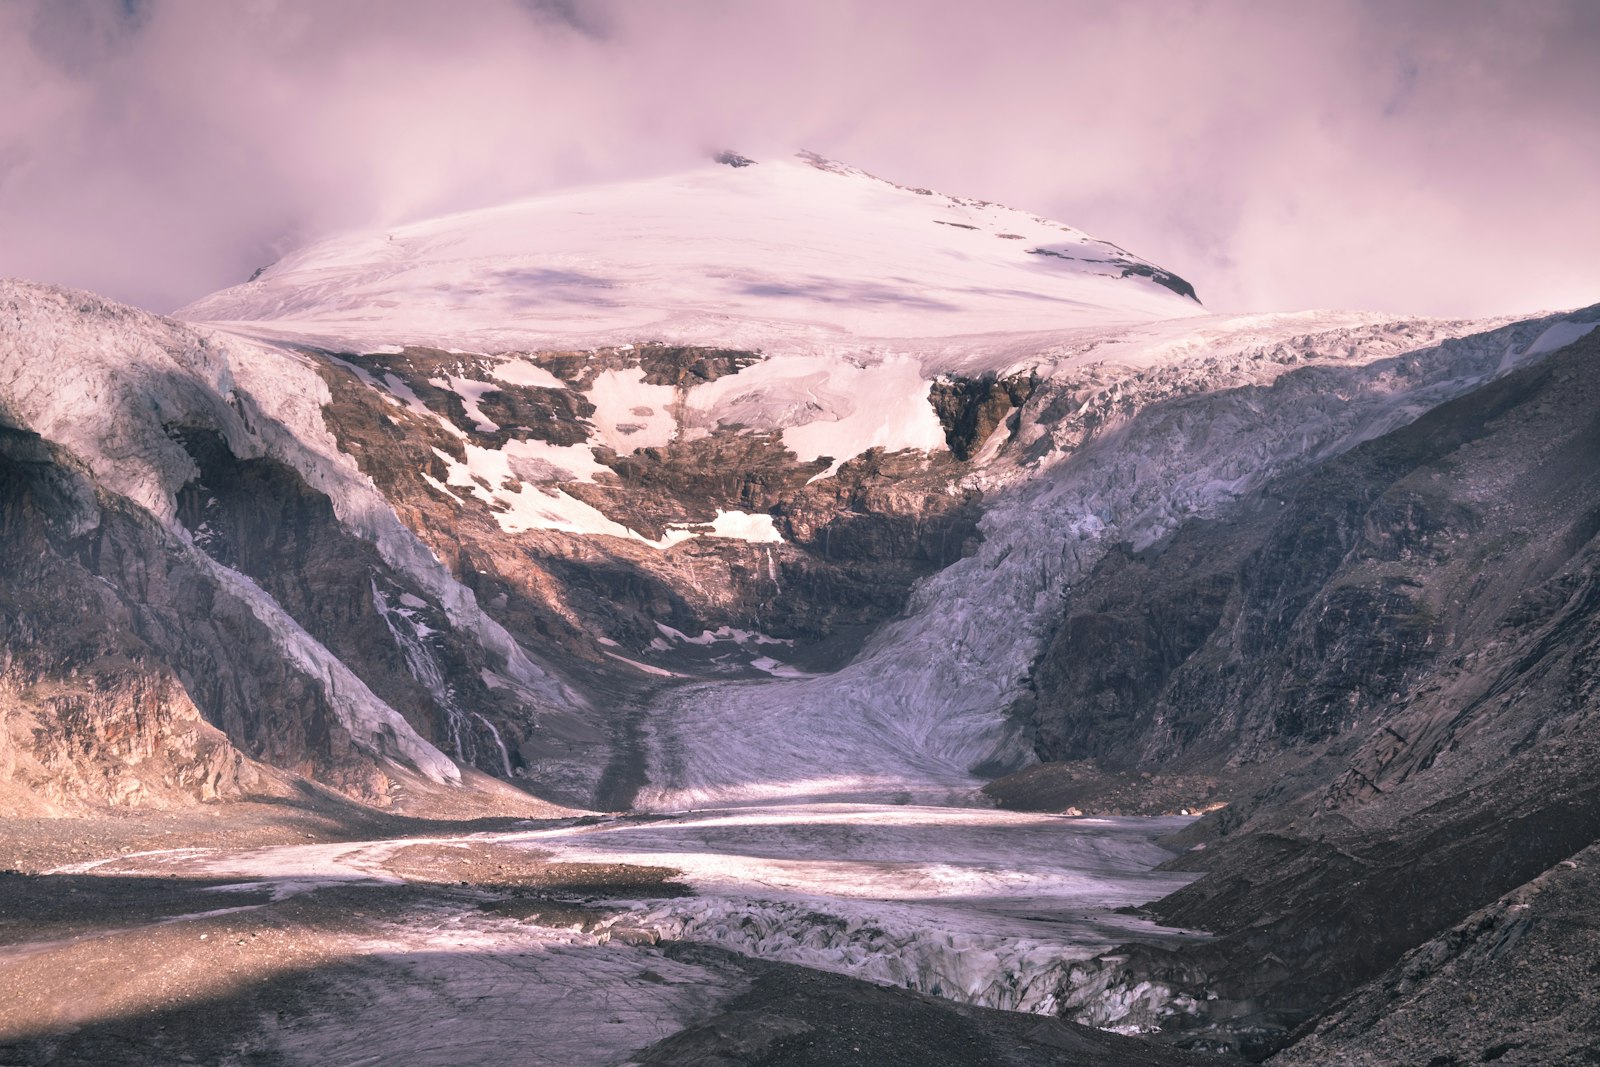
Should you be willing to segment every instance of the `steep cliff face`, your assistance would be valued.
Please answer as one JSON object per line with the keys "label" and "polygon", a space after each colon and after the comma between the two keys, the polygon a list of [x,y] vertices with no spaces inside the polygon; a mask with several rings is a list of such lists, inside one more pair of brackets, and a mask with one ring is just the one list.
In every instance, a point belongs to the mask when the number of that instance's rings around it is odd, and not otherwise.
{"label": "steep cliff face", "polygon": [[1409,425],[1292,477],[1277,479],[1210,521],[1189,524],[1146,552],[1113,552],[1072,593],[1069,608],[1035,670],[1029,710],[1041,755],[1137,768],[1235,774],[1236,802],[1192,827],[1186,839],[1203,846],[1183,863],[1208,875],[1151,909],[1164,921],[1202,926],[1225,936],[1181,958],[1139,958],[1122,973],[1160,978],[1214,998],[1184,1022],[1202,1036],[1265,1051],[1284,1041],[1292,1027],[1390,966],[1404,953],[1600,837],[1600,801],[1591,772],[1600,744],[1593,717],[1600,711],[1600,339],[1590,334],[1538,363],[1436,408]]}
{"label": "steep cliff face", "polygon": [[1204,754],[1247,763],[1284,745],[1324,741],[1388,711],[1421,673],[1483,644],[1516,613],[1533,614],[1552,591],[1543,587],[1591,537],[1596,519],[1594,429],[1581,409],[1581,354],[1514,376],[1426,415],[1416,423],[1319,467],[1309,476],[1268,485],[1225,517],[1183,527],[1167,542],[1137,553],[1126,547],[1108,556],[1073,594],[1070,609],[1042,658],[1035,679],[1040,753],[1051,760],[1094,757],[1155,765]]}
{"label": "steep cliff face", "polygon": [[[159,606],[138,601],[168,554],[154,525],[100,506],[83,472],[33,434],[0,426],[0,613],[0,811],[7,815],[57,814],[101,806],[171,806],[231,798],[269,785],[260,768],[203,717],[174,668],[174,657],[139,634]],[[319,754],[330,764],[334,753],[326,745]],[[303,759],[314,751],[299,738]]]}
{"label": "steep cliff face", "polygon": [[1600,847],[1590,845],[1414,949],[1379,978],[1330,1011],[1292,1047],[1273,1060],[1288,1065],[1405,1062],[1503,1063],[1585,1064],[1600,1058],[1600,1019],[1594,1000],[1600,931],[1593,903],[1600,888]]}
{"label": "steep cliff face", "polygon": [[418,582],[385,562],[376,548],[340,525],[328,496],[311,489],[296,471],[274,458],[239,459],[216,432],[174,428],[173,434],[195,461],[197,472],[177,493],[178,520],[201,551],[223,566],[250,579],[414,729],[457,762],[510,780],[528,768],[518,749],[527,724],[510,692],[492,687],[494,665],[481,647],[460,633]]}

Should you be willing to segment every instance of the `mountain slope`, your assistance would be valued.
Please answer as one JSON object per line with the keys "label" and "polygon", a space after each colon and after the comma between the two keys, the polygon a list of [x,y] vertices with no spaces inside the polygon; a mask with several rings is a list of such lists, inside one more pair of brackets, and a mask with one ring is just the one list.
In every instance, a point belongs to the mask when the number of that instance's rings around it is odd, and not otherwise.
{"label": "mountain slope", "polygon": [[[1469,323],[1354,313],[1207,316],[1182,279],[1069,228],[1008,209],[897,186],[812,157],[594,189],[319,244],[168,320],[44,285],[0,285],[0,636],[0,802],[18,811],[197,803],[317,781],[374,805],[479,804],[532,812],[536,797],[610,809],[772,803],[774,812],[835,800],[973,802],[983,780],[1023,767],[1034,799],[1083,795],[1082,781],[1203,783],[1226,808],[1184,831],[1182,867],[1206,876],[1152,907],[1159,917],[1219,935],[1179,952],[1140,946],[1054,972],[1051,1004],[1095,1024],[1189,1029],[1176,1039],[1270,1053],[1347,993],[1348,1013],[1326,1017],[1310,1048],[1365,1050],[1359,1029],[1381,1017],[1392,1048],[1415,1047],[1369,985],[1430,937],[1441,960],[1465,943],[1445,931],[1594,840],[1596,451],[1594,312]],[[803,941],[818,913],[791,909]]]}
{"label": "mountain slope", "polygon": [[986,489],[976,551],[920,583],[902,615],[876,632],[861,655],[838,672],[815,678],[683,689],[668,693],[650,723],[656,742],[649,803],[669,806],[820,791],[834,795],[974,789],[974,775],[1012,770],[1028,760],[1024,718],[1006,710],[1026,697],[1029,672],[1063,599],[1106,554],[1125,542],[1142,551],[1196,516],[1212,515],[1276,475],[1318,462],[1489,379],[1534,347],[1551,322],[1528,323],[1454,340],[1465,324],[1352,322],[1338,317],[1265,316],[1131,328],[1080,354],[1076,362],[1037,367],[1040,382],[977,479]]}
{"label": "mountain slope", "polygon": [[[1111,964],[1124,986],[1155,979],[1201,995],[1182,1025],[1265,1052],[1317,1012],[1397,964],[1399,956],[1600,839],[1600,796],[1594,785],[1600,625],[1594,575],[1600,547],[1600,338],[1593,309],[1547,331],[1550,343],[1570,343],[1524,368],[1431,410],[1412,423],[1293,476],[1277,478],[1206,521],[1192,521],[1146,552],[1114,551],[1072,593],[1065,616],[1035,669],[1028,713],[1041,755],[1151,771],[1223,776],[1240,784],[1234,803],[1185,831],[1184,841],[1205,846],[1179,863],[1207,876],[1150,908],[1164,922],[1205,927],[1224,936],[1178,959],[1145,953]],[[1494,968],[1479,967],[1461,982],[1482,1005],[1472,1032],[1489,1048],[1494,1026],[1529,1032],[1505,1062],[1567,1062],[1577,1047],[1551,1038],[1565,1002],[1501,1009]],[[1327,1062],[1372,1046],[1349,1022],[1321,1027],[1315,1050],[1289,1062]],[[1423,1035],[1394,1019],[1384,1024],[1395,1048],[1422,1039],[1474,1059],[1437,1021]],[[1368,1021],[1381,994],[1361,994]],[[1559,967],[1539,957],[1552,981]]]}
{"label": "mountain slope", "polygon": [[[319,425],[319,379],[286,353],[223,344],[170,321],[50,287],[6,283],[0,291],[0,342],[9,357],[0,369],[0,414],[14,494],[5,531],[7,551],[54,561],[52,568],[19,570],[8,584],[8,655],[30,654],[11,663],[22,701],[50,679],[108,665],[108,648],[124,663],[108,685],[181,687],[180,711],[192,705],[250,756],[311,774],[367,800],[385,801],[392,789],[383,767],[398,763],[438,783],[458,783],[462,770],[427,738],[450,738],[465,714],[442,686],[430,693],[420,665],[431,656],[456,665],[458,690],[481,667],[494,667],[504,692],[479,698],[555,713],[577,699],[480,611],[336,450]],[[62,581],[110,598],[107,610],[62,616]]]}
{"label": "mountain slope", "polygon": [[[1549,321],[1453,342],[1486,325],[1349,314],[1206,317],[1174,280],[1072,230],[1006,209],[900,187],[811,158],[590,190],[317,246],[186,313],[257,316],[223,325],[281,339],[211,342],[166,324],[152,351],[221,352],[174,377],[140,361],[89,375],[141,413],[106,425],[127,441],[82,438],[87,422],[58,396],[18,422],[86,458],[103,480],[291,619],[331,670],[351,658],[371,698],[452,760],[571,801],[660,804],[797,795],[956,795],[1031,758],[1014,705],[1063,593],[1121,539],[1146,545],[1277,475],[1347,448],[1513,367],[1536,350]],[[815,319],[833,341],[815,345],[766,318],[773,350],[658,343],[615,319],[612,345],[481,351],[496,322],[529,336],[562,332],[565,304],[494,304],[533,293],[510,275],[569,243],[626,261],[641,287],[628,300],[693,316],[724,295],[727,274],[685,274],[684,250],[802,282],[828,240],[837,269],[899,279],[914,289],[961,283],[984,330],[889,346],[853,335],[845,319]],[[805,298],[812,313],[863,315],[854,328],[888,330],[877,301]],[[1040,285],[1073,304],[1050,333],[1028,332]],[[328,591],[284,573],[322,572]],[[453,277],[490,303],[438,286]],[[801,243],[796,229],[817,225],[827,239]],[[949,244],[982,238],[977,257]],[[43,334],[74,335],[60,316]],[[543,293],[550,278],[517,275]],[[892,274],[901,260],[926,273]]]}

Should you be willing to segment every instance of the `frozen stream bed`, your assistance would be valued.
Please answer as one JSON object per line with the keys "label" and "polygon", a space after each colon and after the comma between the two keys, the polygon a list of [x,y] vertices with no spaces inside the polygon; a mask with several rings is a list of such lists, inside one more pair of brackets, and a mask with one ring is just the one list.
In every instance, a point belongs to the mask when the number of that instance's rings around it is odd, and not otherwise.
{"label": "frozen stream bed", "polygon": [[526,839],[575,860],[667,865],[681,870],[698,895],[654,904],[629,920],[666,938],[712,942],[757,957],[807,965],[984,1006],[1051,1014],[1060,1007],[1069,964],[1129,940],[1168,940],[1190,936],[1113,911],[1156,899],[1186,885],[1195,876],[1150,869],[1173,855],[1156,841],[1193,820],[1179,817],[1078,819],[986,809],[856,804],[817,804],[713,810],[536,833]]}
{"label": "frozen stream bed", "polygon": [[[77,873],[142,873],[238,881],[217,891],[217,909],[229,908],[229,891],[282,901],[336,887],[400,885],[418,871],[396,859],[413,846],[538,855],[548,862],[673,867],[693,895],[604,901],[608,916],[597,926],[559,930],[511,921],[470,904],[457,909],[435,903],[404,922],[390,924],[360,951],[437,972],[447,984],[480,970],[486,956],[515,955],[521,999],[532,1005],[562,1000],[586,988],[615,990],[634,971],[665,974],[655,963],[632,961],[661,941],[702,941],[762,959],[799,964],[976,1005],[1045,1014],[1059,1014],[1073,989],[1071,963],[1127,941],[1174,941],[1195,937],[1114,911],[1174,892],[1194,876],[1151,870],[1173,854],[1156,842],[1191,821],[1186,818],[1072,818],[977,808],[821,803],[592,818],[507,832],[283,846],[244,851],[172,850],[76,866]],[[633,983],[628,1020],[614,1036],[613,1047],[676,1030],[690,1001],[703,1009],[709,991],[687,998],[693,974],[665,983]]]}

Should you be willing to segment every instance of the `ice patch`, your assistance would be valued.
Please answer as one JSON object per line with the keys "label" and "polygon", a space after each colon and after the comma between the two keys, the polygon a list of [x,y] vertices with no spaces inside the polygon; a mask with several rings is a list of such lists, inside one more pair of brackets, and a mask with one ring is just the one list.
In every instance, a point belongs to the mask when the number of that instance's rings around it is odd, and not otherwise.
{"label": "ice patch", "polygon": [[730,642],[741,645],[755,644],[760,645],[772,644],[793,646],[793,639],[774,638],[766,634],[725,625],[715,630],[703,630],[700,635],[693,637],[658,621],[654,626],[666,637],[679,642],[692,645],[707,646],[720,642]]}
{"label": "ice patch", "polygon": [[677,405],[677,390],[670,386],[647,384],[642,367],[624,370],[607,370],[598,375],[587,396],[597,409],[591,418],[600,441],[621,455],[628,455],[643,447],[662,447],[672,442],[679,430],[674,410]]}
{"label": "ice patch", "polygon": [[509,384],[535,388],[564,389],[567,384],[552,373],[528,360],[520,358],[511,358],[495,364],[489,369],[492,375],[500,380]]}
{"label": "ice patch", "polygon": [[783,678],[803,678],[813,676],[790,665],[781,662],[769,657],[759,657],[751,661],[750,666],[774,677]]}
{"label": "ice patch", "polygon": [[1562,321],[1553,324],[1543,331],[1528,347],[1524,355],[1531,356],[1546,354],[1567,346],[1582,338],[1599,326],[1600,321],[1589,322]]}
{"label": "ice patch", "polygon": [[452,375],[445,382],[435,383],[454,392],[461,397],[468,416],[474,421],[475,429],[481,433],[493,433],[501,428],[483,413],[480,406],[484,396],[488,393],[498,391],[499,387],[493,383],[475,380]]}
{"label": "ice patch", "polygon": [[761,543],[782,543],[771,515],[718,510],[712,522],[669,524],[662,539],[652,539],[606,516],[602,511],[552,485],[522,479],[540,472],[529,464],[568,464],[565,473],[584,466],[581,456],[596,470],[602,469],[583,446],[561,447],[538,441],[511,441],[502,449],[486,449],[467,443],[465,464],[436,447],[434,454],[449,467],[448,480],[442,485],[424,473],[430,485],[460,501],[450,487],[464,490],[490,507],[499,526],[507,533],[547,530],[583,535],[619,537],[663,550],[699,537],[719,537]]}
{"label": "ice patch", "polygon": [[665,547],[699,536],[707,536],[741,540],[762,544],[783,543],[783,538],[776,528],[772,516],[764,513],[749,513],[719,510],[710,524],[669,524],[667,536],[657,545]]}
{"label": "ice patch", "polygon": [[648,664],[612,652],[606,651],[605,655],[612,659],[625,664],[646,674],[659,677],[674,678],[684,678],[684,675]]}
{"label": "ice patch", "polygon": [[686,403],[698,424],[735,424],[766,430],[780,430],[784,444],[803,462],[830,456],[835,471],[839,464],[872,448],[937,450],[945,447],[944,431],[928,400],[931,382],[918,359],[903,354],[878,357],[842,354],[837,356],[792,356],[780,360],[770,359],[691,390]]}

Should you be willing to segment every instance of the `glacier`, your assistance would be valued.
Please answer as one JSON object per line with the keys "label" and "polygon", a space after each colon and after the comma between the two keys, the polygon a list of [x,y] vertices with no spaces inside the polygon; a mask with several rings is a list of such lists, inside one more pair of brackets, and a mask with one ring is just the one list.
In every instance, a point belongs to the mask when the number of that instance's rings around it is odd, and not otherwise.
{"label": "glacier", "polygon": [[972,476],[987,492],[979,551],[920,583],[903,617],[881,627],[855,661],[835,673],[802,679],[696,684],[666,691],[649,715],[650,781],[638,803],[659,810],[790,798],[970,802],[983,768],[1016,769],[1031,757],[1006,709],[1020,696],[1046,627],[1072,586],[1116,542],[1145,549],[1190,517],[1210,514],[1269,478],[1365,441],[1536,356],[1535,340],[1566,320],[1559,316],[1511,324],[1440,322],[1324,314],[1223,318],[1127,328],[1087,339],[1064,359],[1037,367],[1045,381],[1024,411],[1019,441],[1036,455],[1022,463],[1000,460]]}

